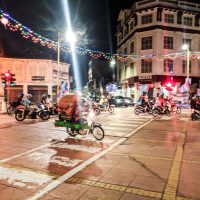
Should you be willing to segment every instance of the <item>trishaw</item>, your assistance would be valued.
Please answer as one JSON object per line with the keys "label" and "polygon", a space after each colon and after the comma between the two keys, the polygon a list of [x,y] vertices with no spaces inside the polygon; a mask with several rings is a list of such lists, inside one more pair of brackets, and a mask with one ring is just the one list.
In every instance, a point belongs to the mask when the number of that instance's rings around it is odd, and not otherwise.
{"label": "trishaw", "polygon": [[68,94],[61,98],[59,102],[58,107],[59,112],[58,117],[60,119],[55,120],[55,126],[58,127],[65,127],[68,134],[73,137],[79,134],[81,135],[92,134],[96,140],[102,140],[104,137],[104,131],[100,124],[95,122],[87,115],[83,115],[82,105],[80,105],[80,97],[74,94]]}

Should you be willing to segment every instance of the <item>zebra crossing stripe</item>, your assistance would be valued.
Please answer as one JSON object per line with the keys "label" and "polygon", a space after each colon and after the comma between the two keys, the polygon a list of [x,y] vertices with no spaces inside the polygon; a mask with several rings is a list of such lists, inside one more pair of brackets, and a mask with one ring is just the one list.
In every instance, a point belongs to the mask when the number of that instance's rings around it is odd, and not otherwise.
{"label": "zebra crossing stripe", "polygon": [[111,124],[107,124],[113,126],[128,127],[132,127],[139,126],[137,124],[133,124],[129,123],[128,125],[128,123],[126,124],[122,123],[124,124],[114,123],[109,123]]}

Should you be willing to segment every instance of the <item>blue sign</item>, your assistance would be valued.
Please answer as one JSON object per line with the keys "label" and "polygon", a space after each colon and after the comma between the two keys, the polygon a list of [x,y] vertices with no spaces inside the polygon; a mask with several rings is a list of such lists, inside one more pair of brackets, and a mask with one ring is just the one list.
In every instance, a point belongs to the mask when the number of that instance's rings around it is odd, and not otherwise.
{"label": "blue sign", "polygon": [[110,84],[106,86],[106,91],[111,93],[114,92],[112,93],[117,92],[117,85],[115,84]]}

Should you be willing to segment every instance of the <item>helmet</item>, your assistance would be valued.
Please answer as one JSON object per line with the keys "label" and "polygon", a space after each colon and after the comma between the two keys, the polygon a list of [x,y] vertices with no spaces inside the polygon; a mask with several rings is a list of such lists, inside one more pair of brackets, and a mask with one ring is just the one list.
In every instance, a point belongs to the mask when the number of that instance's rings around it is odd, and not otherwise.
{"label": "helmet", "polygon": [[32,95],[31,94],[27,94],[26,97],[28,98],[32,98]]}
{"label": "helmet", "polygon": [[19,97],[23,97],[24,95],[22,92],[19,96]]}
{"label": "helmet", "polygon": [[198,96],[197,94],[196,99],[199,99],[199,95]]}

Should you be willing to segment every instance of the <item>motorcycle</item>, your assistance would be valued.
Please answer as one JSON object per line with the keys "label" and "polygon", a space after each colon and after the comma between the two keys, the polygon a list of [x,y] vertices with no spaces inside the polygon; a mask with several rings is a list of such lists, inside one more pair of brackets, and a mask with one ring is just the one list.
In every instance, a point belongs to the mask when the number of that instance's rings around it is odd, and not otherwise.
{"label": "motorcycle", "polygon": [[[37,116],[41,118],[43,120],[48,120],[50,117],[49,111],[47,110],[45,110],[44,105],[40,103],[36,104],[36,107],[32,113],[31,112],[30,119],[37,119]],[[27,117],[29,114],[30,110],[25,108],[25,106],[21,105],[17,107],[15,113],[15,119],[18,121],[22,121],[27,118]]]}
{"label": "motorcycle", "polygon": [[[159,115],[165,115],[170,116],[170,112],[168,106],[164,108],[163,108],[159,106],[157,106],[152,110],[152,114],[155,118],[156,117]],[[163,110],[164,109],[164,112]]]}
{"label": "motorcycle", "polygon": [[99,112],[103,112],[107,111],[111,113],[115,112],[114,111],[114,105],[97,105],[93,106],[94,113],[97,115],[101,113]]}
{"label": "motorcycle", "polygon": [[17,102],[9,102],[11,103],[7,104],[6,109],[7,114],[11,116],[15,113],[16,109],[17,105],[18,106]]}
{"label": "motorcycle", "polygon": [[[58,113],[58,107],[57,103],[52,104],[54,105],[54,106],[50,108],[49,113],[51,115],[57,115]],[[45,107],[46,111],[48,109],[46,105]]]}
{"label": "motorcycle", "polygon": [[194,110],[194,111],[191,115],[192,122],[193,121],[200,120],[200,111],[198,110]]}
{"label": "motorcycle", "polygon": [[181,108],[180,107],[176,107],[178,106],[174,103],[172,103],[170,111],[172,113],[176,112],[177,114],[181,114]]}
{"label": "motorcycle", "polygon": [[66,127],[66,131],[70,136],[74,137],[79,134],[81,135],[92,134],[96,140],[102,140],[104,137],[104,131],[102,127],[101,128],[101,124],[97,123],[90,119],[91,120],[91,124],[89,126],[88,120],[84,118],[82,118],[82,123],[75,121],[66,117],[65,113],[64,112],[59,114],[59,119],[57,120],[55,120],[55,127]]}
{"label": "motorcycle", "polygon": [[153,107],[153,103],[149,102],[146,106],[136,105],[134,109],[134,113],[137,115],[139,115],[141,113],[146,113],[146,112],[150,114],[152,114]]}

